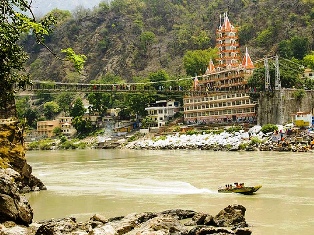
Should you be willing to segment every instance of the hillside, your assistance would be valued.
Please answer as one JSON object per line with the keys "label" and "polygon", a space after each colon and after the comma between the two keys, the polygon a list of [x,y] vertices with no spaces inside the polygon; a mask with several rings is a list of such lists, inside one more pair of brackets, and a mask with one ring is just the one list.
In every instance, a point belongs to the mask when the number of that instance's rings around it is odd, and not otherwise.
{"label": "hillside", "polygon": [[88,58],[83,75],[79,75],[72,70],[70,65],[57,59],[41,45],[37,45],[30,35],[22,42],[30,55],[28,66],[32,79],[80,82],[87,82],[94,79],[99,79],[108,74],[114,74],[128,81],[135,77],[146,77],[149,73],[158,71],[162,69],[172,76],[186,76],[183,64],[183,55],[188,50],[202,50],[215,47],[215,32],[219,24],[219,15],[227,11],[231,21],[239,30],[240,44],[242,53],[248,47],[252,60],[256,60],[268,55],[273,55],[278,53],[278,44],[295,36],[305,38],[309,41],[309,51],[314,49],[313,37],[314,13],[314,0],[308,0],[203,0],[149,0],[113,0],[110,5],[104,3],[92,10],[80,10],[65,18],[56,27],[53,34],[46,39],[47,45],[55,52],[59,53],[61,48],[72,47],[77,53],[85,54]]}

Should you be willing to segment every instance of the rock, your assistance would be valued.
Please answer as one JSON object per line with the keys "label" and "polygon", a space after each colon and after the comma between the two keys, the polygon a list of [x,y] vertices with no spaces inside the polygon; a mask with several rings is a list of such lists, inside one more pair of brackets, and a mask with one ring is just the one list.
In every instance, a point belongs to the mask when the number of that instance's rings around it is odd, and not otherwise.
{"label": "rock", "polygon": [[[250,235],[251,231],[247,228],[238,228],[239,224],[244,226],[243,219],[240,215],[244,216],[245,208],[241,204],[227,207],[223,210],[214,218],[209,214],[187,210],[178,209],[165,211],[157,213],[151,212],[139,213],[135,213],[124,216],[111,218],[107,219],[101,215],[96,214],[90,218],[87,222],[83,222],[77,223],[76,218],[53,219],[34,223],[29,226],[18,225],[13,222],[6,222],[0,225],[0,235],[55,235],[107,235],[201,235],[205,234],[230,235]],[[183,224],[185,220],[192,220],[193,224],[187,225]],[[213,225],[215,220],[217,224],[218,219],[222,225],[218,227]],[[228,228],[220,227],[227,225]]]}
{"label": "rock", "polygon": [[78,225],[75,218],[65,218],[63,219],[54,219],[43,222],[35,234],[36,235],[50,235],[69,234],[74,234],[71,232],[74,232],[78,227]]}
{"label": "rock", "polygon": [[96,221],[100,222],[104,224],[108,222],[108,218],[107,220],[104,216],[97,214],[93,215],[90,219],[92,221]]}
{"label": "rock", "polygon": [[23,128],[17,120],[5,121],[0,123],[0,147],[1,145],[0,154],[0,168],[5,169],[12,169],[19,174],[19,177],[14,177],[15,180],[18,186],[18,189],[25,193],[28,188],[24,186],[28,186],[31,190],[38,188],[43,191],[45,188],[44,184],[38,179],[32,175],[32,169],[30,165],[26,163],[24,142],[23,135]]}
{"label": "rock", "polygon": [[106,225],[99,228],[96,228],[88,233],[88,235],[115,235],[115,228],[114,230],[113,226],[110,225]]}
{"label": "rock", "polygon": [[191,218],[193,219],[185,224],[187,226],[204,225],[212,225],[212,226],[214,225],[213,216],[209,215],[210,214],[201,213],[197,213]]}
{"label": "rock", "polygon": [[192,218],[196,213],[195,211],[189,210],[176,209],[172,210],[167,210],[160,213],[163,214],[171,216],[177,216],[179,220],[180,220],[188,218]]}
{"label": "rock", "polygon": [[195,227],[188,232],[188,235],[200,235],[211,234],[224,235],[228,235],[233,234],[235,233],[231,230],[223,228],[219,228],[211,226],[208,227],[204,226],[197,226],[199,227]]}
{"label": "rock", "polygon": [[24,196],[19,195],[19,191],[17,186],[14,180],[20,175],[12,169],[5,169],[7,170],[0,169],[0,222],[13,221],[17,223],[17,224],[28,225],[32,222],[33,216],[33,212],[27,200]]}
{"label": "rock", "polygon": [[137,228],[133,230],[130,234],[131,235],[144,234],[156,234],[160,235],[167,234],[176,235],[183,234],[187,234],[188,232],[187,228],[181,224],[177,218],[169,216],[170,215],[161,215],[157,217],[155,217],[145,222]]}
{"label": "rock", "polygon": [[230,205],[224,209],[217,214],[214,218],[213,220],[216,226],[221,227],[234,227],[241,228],[246,227],[248,226],[245,220],[245,214],[246,208],[241,205]]}
{"label": "rock", "polygon": [[252,233],[253,232],[246,228],[240,228],[235,231],[235,235],[251,235]]}

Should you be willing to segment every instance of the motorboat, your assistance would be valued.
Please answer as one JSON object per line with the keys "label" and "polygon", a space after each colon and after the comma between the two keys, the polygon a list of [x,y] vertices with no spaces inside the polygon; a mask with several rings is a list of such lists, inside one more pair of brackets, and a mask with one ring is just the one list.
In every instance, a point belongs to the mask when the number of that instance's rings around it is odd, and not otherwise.
{"label": "motorboat", "polygon": [[248,195],[250,195],[254,193],[262,187],[262,185],[252,186],[244,186],[244,183],[235,183],[232,185],[233,184],[228,184],[222,187],[218,188],[218,193],[238,193]]}

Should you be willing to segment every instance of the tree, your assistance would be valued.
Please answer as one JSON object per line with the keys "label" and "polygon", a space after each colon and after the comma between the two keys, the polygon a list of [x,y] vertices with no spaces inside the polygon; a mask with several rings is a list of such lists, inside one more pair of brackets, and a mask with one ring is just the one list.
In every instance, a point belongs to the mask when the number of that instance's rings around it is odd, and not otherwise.
{"label": "tree", "polygon": [[156,90],[161,90],[164,86],[166,81],[169,80],[169,75],[163,70],[158,71],[153,73],[150,73],[148,77],[151,83],[152,81],[153,83],[152,87],[153,86]]}
{"label": "tree", "polygon": [[56,114],[60,111],[59,105],[55,102],[53,101],[49,101],[51,102],[47,102],[44,104],[44,108],[43,111],[46,118],[46,119],[50,120],[54,118]]}
{"label": "tree", "polygon": [[137,94],[130,94],[128,95],[128,99],[127,106],[133,111],[135,115],[139,115],[143,117],[147,115],[147,111],[145,109],[151,102],[155,100],[155,97],[152,95],[143,93],[139,93]]}
{"label": "tree", "polygon": [[56,99],[57,104],[59,105],[61,111],[62,110],[65,114],[69,113],[71,103],[73,99],[73,95],[67,92],[62,92],[64,93],[59,94]]}
{"label": "tree", "polygon": [[[14,98],[15,86],[17,84],[19,88],[24,88],[30,81],[30,79],[24,68],[24,64],[28,58],[22,47],[19,44],[21,37],[26,34],[31,34],[35,36],[38,43],[46,47],[53,55],[57,56],[58,55],[45,45],[43,37],[52,32],[52,26],[56,23],[52,15],[48,15],[39,21],[36,20],[30,5],[32,1],[22,0],[2,0],[0,6],[0,68],[0,118],[16,117],[16,111]],[[85,60],[82,55],[77,55],[68,49],[65,51],[67,54],[67,58],[72,61],[76,69],[82,69]]]}
{"label": "tree", "polygon": [[103,115],[109,107],[110,109],[112,105],[112,97],[111,99],[112,94],[104,93],[90,93],[87,98],[89,102],[92,106],[92,110],[95,112],[97,112],[101,115]]}
{"label": "tree", "polygon": [[184,56],[183,59],[184,68],[185,68],[187,75],[191,76],[200,75],[204,74],[209,63],[210,59],[215,59],[217,56],[217,49],[211,49],[207,50],[201,50],[187,51]]}
{"label": "tree", "polygon": [[290,59],[293,58],[300,60],[302,60],[307,53],[309,52],[310,44],[308,38],[296,36],[289,40],[284,40],[279,43],[278,48],[278,54],[282,57]]}
{"label": "tree", "polygon": [[311,54],[306,55],[303,59],[305,65],[310,68],[314,70],[314,51],[312,51]]}
{"label": "tree", "polygon": [[141,47],[146,54],[147,51],[147,47],[154,42],[155,38],[155,34],[153,32],[147,31],[145,32],[143,32],[140,36],[140,43]]}
{"label": "tree", "polygon": [[86,110],[84,107],[83,103],[81,98],[77,98],[74,103],[70,110],[70,115],[75,118],[75,117],[79,117],[83,116]]}
{"label": "tree", "polygon": [[290,42],[291,44],[291,48],[293,55],[293,57],[297,59],[302,60],[304,57],[309,51],[309,42],[308,38],[296,36],[292,38]]}
{"label": "tree", "polygon": [[94,129],[94,128],[91,123],[91,121],[83,119],[82,116],[77,116],[73,119],[72,124],[73,126],[77,131],[79,135],[84,135],[89,133],[93,131]]}
{"label": "tree", "polygon": [[60,127],[55,127],[52,132],[54,132],[52,133],[56,136],[60,136],[62,133],[62,131]]}
{"label": "tree", "polygon": [[38,110],[39,109],[33,108],[28,108],[25,112],[24,116],[26,120],[26,122],[29,127],[36,128],[37,126],[37,120],[38,120],[40,116]]}

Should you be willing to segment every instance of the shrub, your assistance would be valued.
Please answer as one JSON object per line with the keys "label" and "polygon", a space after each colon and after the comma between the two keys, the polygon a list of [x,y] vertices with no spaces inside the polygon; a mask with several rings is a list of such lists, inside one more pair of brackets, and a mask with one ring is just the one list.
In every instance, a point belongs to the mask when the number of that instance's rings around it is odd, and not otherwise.
{"label": "shrub", "polygon": [[272,124],[265,124],[264,126],[263,124],[261,131],[264,133],[272,132],[279,129],[278,128],[276,125]]}
{"label": "shrub", "polygon": [[226,132],[231,133],[237,132],[243,129],[242,128],[241,126],[233,126],[231,127],[226,130]]}

